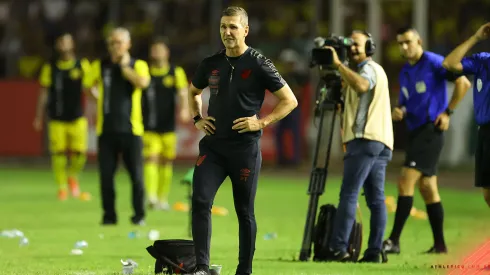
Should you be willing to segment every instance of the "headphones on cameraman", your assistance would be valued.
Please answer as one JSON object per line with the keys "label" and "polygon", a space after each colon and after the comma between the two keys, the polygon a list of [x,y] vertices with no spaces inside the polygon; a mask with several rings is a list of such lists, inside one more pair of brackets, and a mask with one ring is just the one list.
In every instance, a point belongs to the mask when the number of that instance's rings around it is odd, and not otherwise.
{"label": "headphones on cameraman", "polygon": [[368,32],[364,30],[360,30],[356,32],[358,32],[362,33],[367,36],[367,39],[365,45],[365,52],[366,56],[370,57],[370,56],[374,55],[376,47],[376,45],[371,34]]}
{"label": "headphones on cameraman", "polygon": [[371,34],[369,32],[365,31],[364,31],[364,33],[368,38],[365,45],[365,52],[367,56],[370,56],[374,55],[376,47],[376,45],[373,39]]}

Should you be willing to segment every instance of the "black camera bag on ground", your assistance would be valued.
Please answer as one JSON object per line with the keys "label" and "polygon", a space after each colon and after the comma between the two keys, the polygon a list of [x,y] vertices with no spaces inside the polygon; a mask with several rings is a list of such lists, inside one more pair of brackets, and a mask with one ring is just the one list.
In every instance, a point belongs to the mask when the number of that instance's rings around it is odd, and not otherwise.
{"label": "black camera bag on ground", "polygon": [[153,245],[146,248],[146,249],[151,256],[156,259],[155,266],[155,274],[182,274],[191,273],[196,266],[196,260],[194,248],[194,242],[190,240],[173,239],[173,240],[156,240]]}
{"label": "black camera bag on ground", "polygon": [[[316,226],[315,227],[315,232],[313,240],[314,244],[314,261],[327,261],[329,254],[329,247],[335,219],[336,211],[337,210],[335,206],[331,204],[327,204],[320,207],[320,210]],[[349,244],[347,252],[351,255],[350,262],[357,262],[360,254],[362,243],[362,223],[356,220],[353,225],[349,240]]]}

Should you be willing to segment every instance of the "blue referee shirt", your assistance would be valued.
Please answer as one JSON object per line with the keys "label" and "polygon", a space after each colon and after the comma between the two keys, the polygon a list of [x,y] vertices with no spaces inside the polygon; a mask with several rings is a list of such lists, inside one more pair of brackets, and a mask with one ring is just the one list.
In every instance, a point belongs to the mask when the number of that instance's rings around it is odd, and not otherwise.
{"label": "blue referee shirt", "polygon": [[463,73],[466,75],[474,75],[473,96],[475,120],[478,125],[483,125],[490,122],[490,53],[478,53],[462,59]]}
{"label": "blue referee shirt", "polygon": [[448,105],[446,80],[454,81],[455,75],[445,69],[442,65],[444,57],[438,54],[424,50],[424,53],[416,64],[412,65],[406,63],[403,67],[399,75],[399,81],[401,88],[399,96],[399,105],[406,108],[406,122],[409,132],[425,124],[434,122],[439,114],[445,111]]}

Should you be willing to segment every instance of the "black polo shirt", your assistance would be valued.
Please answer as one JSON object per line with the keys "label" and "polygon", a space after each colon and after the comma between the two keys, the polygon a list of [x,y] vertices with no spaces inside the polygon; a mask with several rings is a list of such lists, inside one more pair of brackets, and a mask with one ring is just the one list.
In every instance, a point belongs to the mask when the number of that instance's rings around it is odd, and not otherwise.
{"label": "black polo shirt", "polygon": [[258,116],[264,100],[266,90],[271,92],[275,92],[283,87],[286,83],[273,64],[271,60],[267,58],[254,49],[249,47],[240,57],[227,57],[224,50],[206,58],[201,62],[193,78],[192,82],[195,87],[199,89],[203,89],[209,86],[210,96],[208,110],[208,116],[213,116],[216,120],[215,122],[216,130],[214,135],[206,137],[207,139],[229,141],[253,141],[259,139],[262,134],[262,130],[255,132],[238,133],[238,130],[232,130],[233,121],[242,117]]}

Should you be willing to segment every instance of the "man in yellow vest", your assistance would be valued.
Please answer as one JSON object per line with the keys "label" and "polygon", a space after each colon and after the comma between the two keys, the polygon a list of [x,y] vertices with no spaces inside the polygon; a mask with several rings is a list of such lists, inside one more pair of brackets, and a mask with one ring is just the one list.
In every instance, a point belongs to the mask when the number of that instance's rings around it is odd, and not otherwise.
{"label": "man in yellow vest", "polygon": [[386,167],[392,156],[394,141],[388,80],[384,69],[371,58],[375,51],[375,44],[370,34],[364,31],[354,31],[351,36],[352,41],[350,60],[356,67],[354,71],[340,61],[333,47],[327,47],[333,51],[333,67],[339,72],[344,84],[343,142],[346,149],[344,160],[344,172],[340,195],[340,200],[337,211],[330,246],[330,260],[335,261],[347,261],[351,257],[347,251],[349,238],[355,219],[356,207],[360,190],[363,186],[367,204],[371,212],[370,234],[367,248],[360,262],[382,263],[382,243],[385,230],[387,216],[384,191]]}
{"label": "man in yellow vest", "polygon": [[168,43],[165,38],[157,38],[150,44],[150,69],[151,81],[149,86],[143,94],[142,103],[143,117],[145,132],[143,138],[144,147],[143,152],[145,161],[144,170],[145,182],[147,194],[147,198],[150,208],[160,210],[170,210],[168,199],[172,182],[173,166],[173,162],[177,153],[176,114],[177,108],[179,113],[179,119],[184,123],[191,119],[188,107],[187,92],[188,83],[186,74],[182,67],[169,63],[169,54]]}

